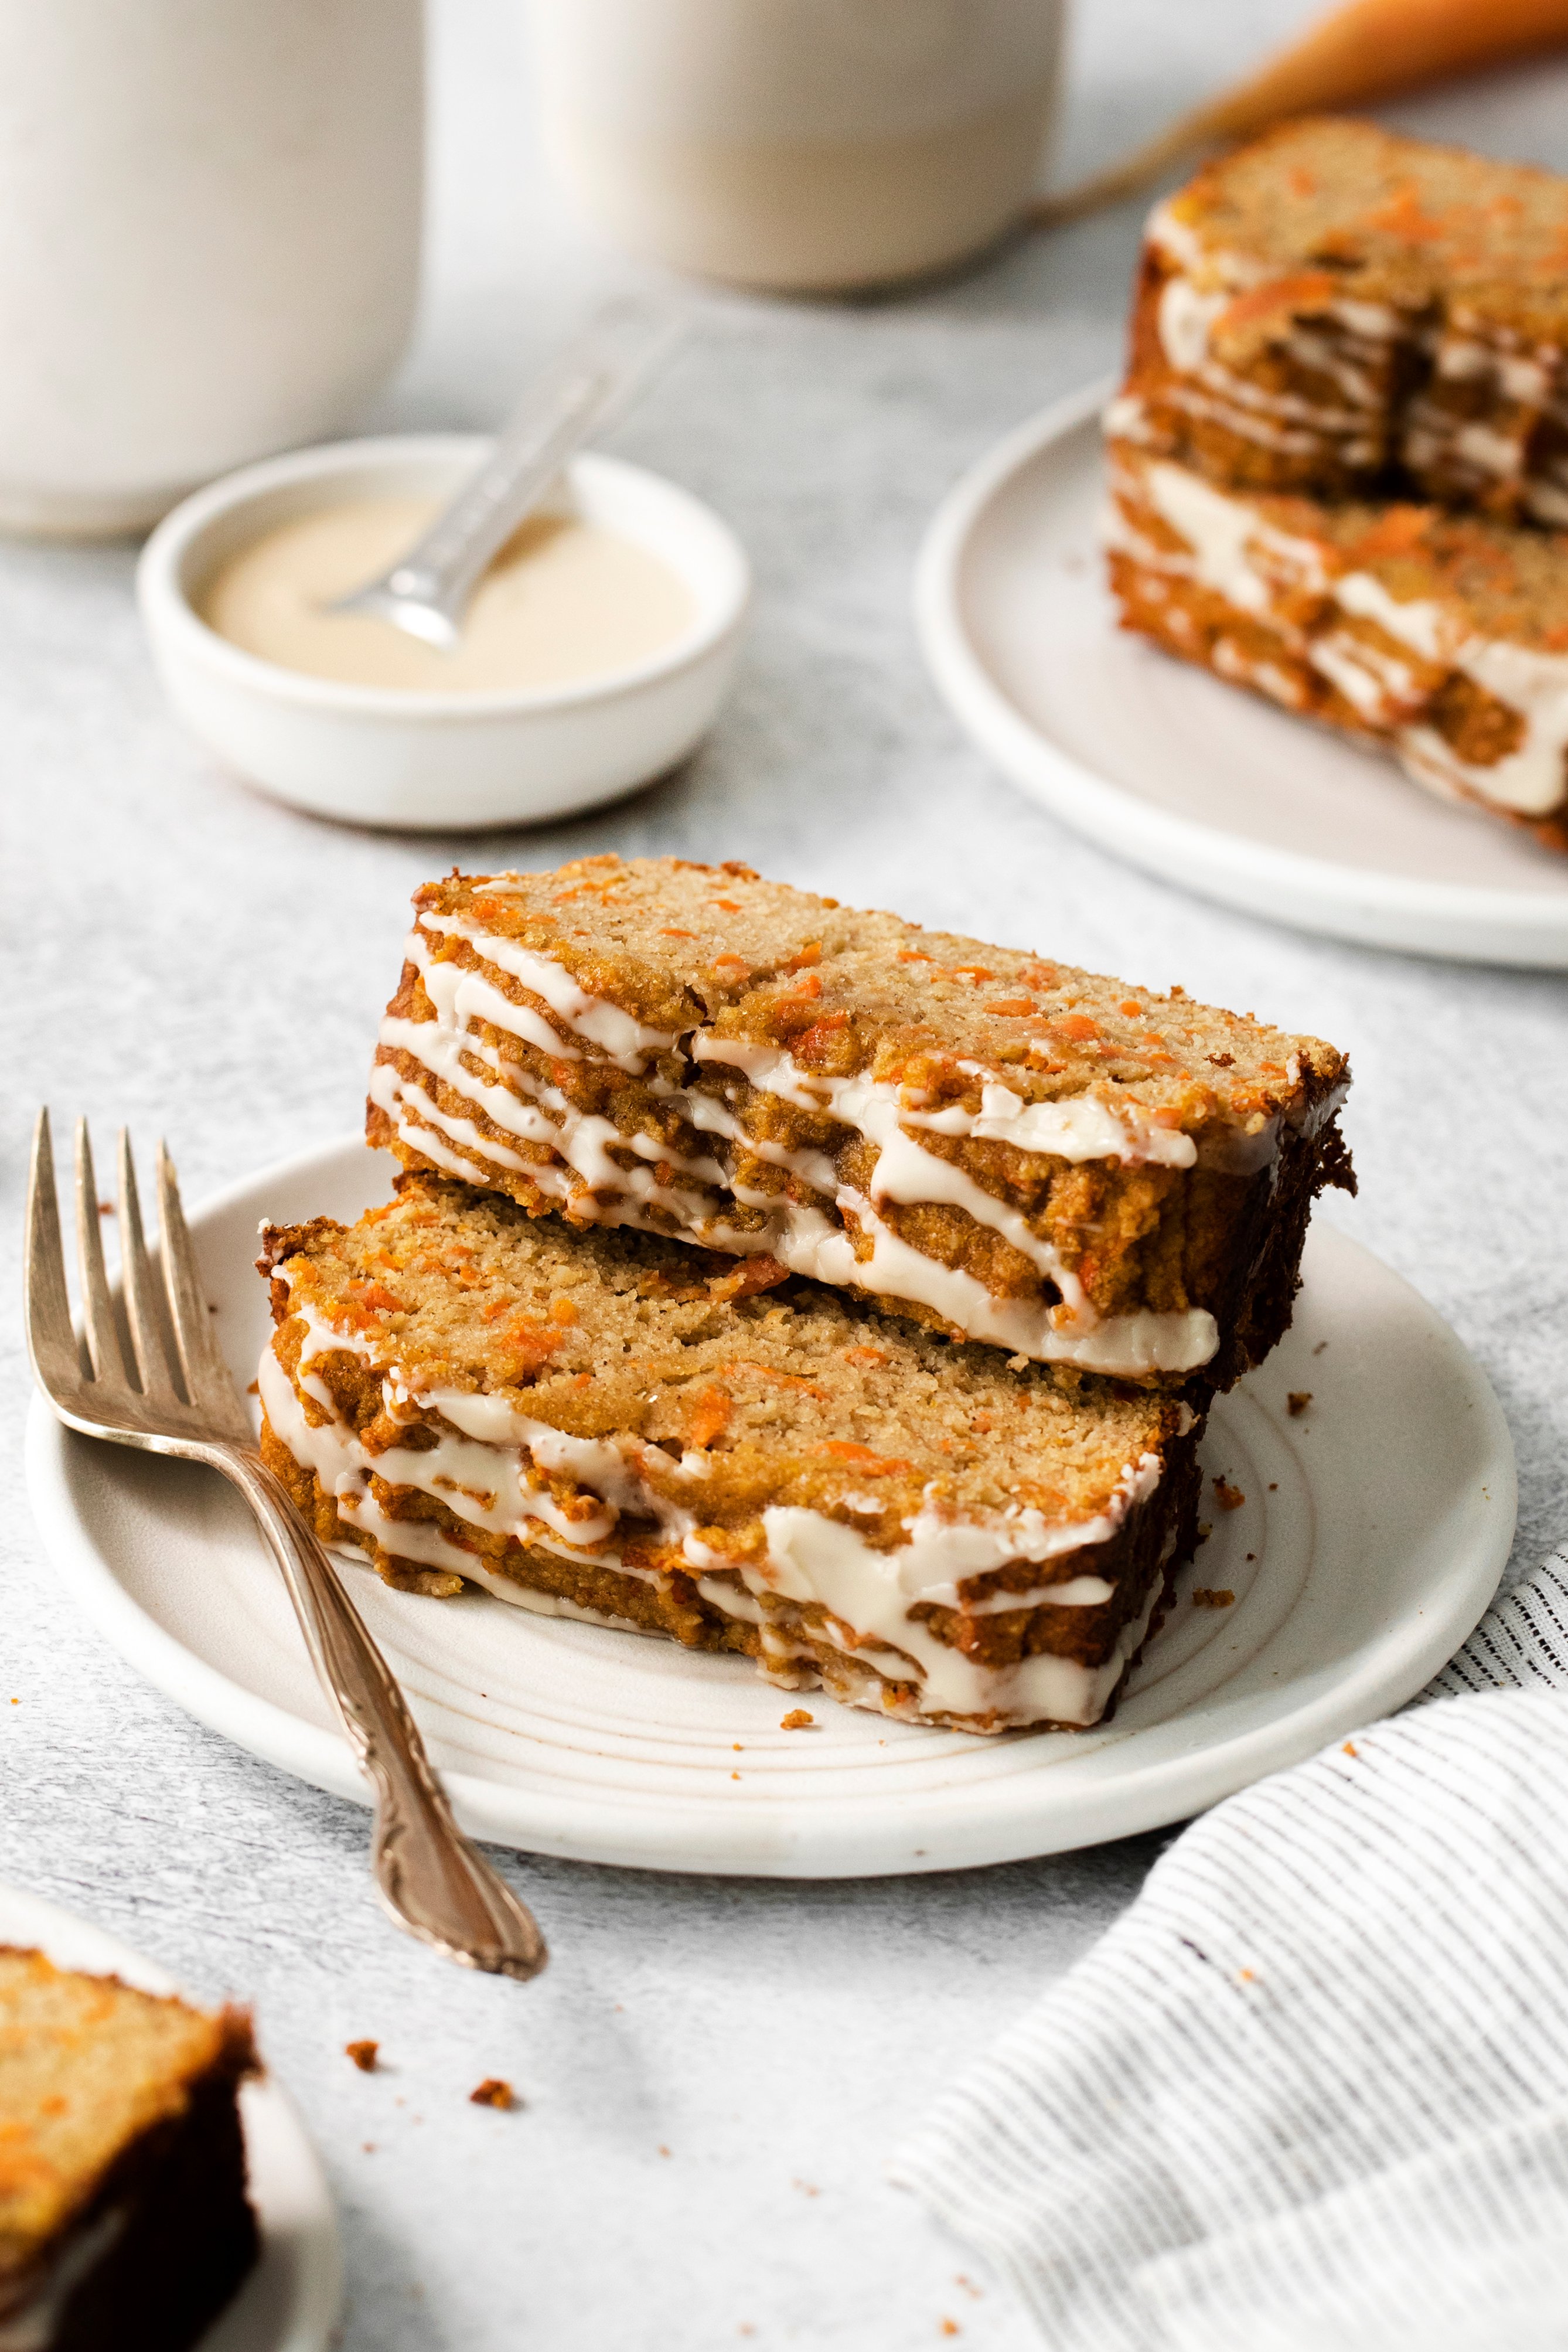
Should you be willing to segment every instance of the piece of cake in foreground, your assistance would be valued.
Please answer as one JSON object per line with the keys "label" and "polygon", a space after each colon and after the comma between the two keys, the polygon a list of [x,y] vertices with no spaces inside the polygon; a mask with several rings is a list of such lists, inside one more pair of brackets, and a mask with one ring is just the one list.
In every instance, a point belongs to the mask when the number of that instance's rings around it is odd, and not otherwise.
{"label": "piece of cake in foreground", "polygon": [[1222,489],[1191,470],[1131,444],[1111,444],[1110,577],[1124,625],[1232,682],[1250,687],[1289,709],[1386,744],[1414,779],[1437,793],[1479,805],[1529,829],[1547,848],[1568,851],[1568,538],[1413,505],[1340,504]]}
{"label": "piece of cake in foreground", "polygon": [[277,1331],[262,1360],[263,1452],[326,1540],[359,1544],[391,1581],[451,1595],[464,1579],[509,1601],[752,1656],[767,1677],[904,1717],[988,1732],[1025,1725],[1088,1726],[1103,1717],[1155,1615],[1168,1577],[1194,1544],[1199,1421],[1186,1402],[943,1340],[754,1259],[737,1262],[649,1235],[571,1227],[450,1180],[415,1175],[350,1230],[325,1219],[266,1234]]}
{"label": "piece of cake in foreground", "polygon": [[187,2352],[232,2297],[257,2258],[256,2225],[246,2195],[246,2157],[235,2094],[256,2063],[247,2020],[234,2010],[212,2016],[109,1979],[59,1969],[37,1950],[0,1948],[0,2344],[10,2352]]}
{"label": "piece of cake in foreground", "polygon": [[420,889],[402,983],[382,1025],[366,1131],[405,1162],[503,1190],[529,1209],[557,1208],[580,1224],[630,1225],[780,1265],[971,1339],[1123,1378],[1203,1377],[1224,1387],[1266,1353],[1288,1325],[1311,1201],[1322,1183],[1352,1181],[1334,1123],[1349,1072],[1333,1046],[1141,988],[762,881],[747,868],[607,856],[546,873],[448,878]]}
{"label": "piece of cake in foreground", "polygon": [[1211,162],[1151,215],[1134,300],[1128,376],[1113,413],[1117,432],[1228,487],[1332,497],[1403,492],[1548,525],[1568,524],[1568,179],[1536,169],[1395,135],[1365,121],[1320,118],[1293,121]]}

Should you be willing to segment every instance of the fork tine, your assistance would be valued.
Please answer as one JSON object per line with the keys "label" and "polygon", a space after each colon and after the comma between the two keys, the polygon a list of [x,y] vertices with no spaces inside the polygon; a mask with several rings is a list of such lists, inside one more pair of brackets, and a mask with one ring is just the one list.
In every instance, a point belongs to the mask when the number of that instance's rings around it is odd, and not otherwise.
{"label": "fork tine", "polygon": [[86,1118],[78,1119],[76,1136],[76,1201],[78,1271],[80,1275],[84,1328],[94,1377],[100,1381],[120,1382],[126,1379],[127,1370],[108,1286],[90,1139]]}
{"label": "fork tine", "polygon": [[122,1279],[129,1325],[142,1391],[149,1398],[162,1402],[176,1399],[178,1393],[172,1372],[178,1360],[162,1285],[156,1280],[145,1247],[133,1160],[128,1129],[120,1128],[118,1141],[118,1190]]}
{"label": "fork tine", "polygon": [[176,1174],[162,1140],[157,1147],[156,1175],[164,1277],[187,1396],[193,1405],[214,1416],[226,1416],[244,1443],[251,1443],[249,1425],[219,1346],[196,1266],[194,1252],[184,1219]]}
{"label": "fork tine", "polygon": [[39,1112],[35,1130],[28,1190],[24,1282],[26,1318],[29,1351],[35,1372],[47,1391],[57,1398],[81,1386],[83,1367],[72,1325],[53,1160],[51,1130],[47,1109]]}

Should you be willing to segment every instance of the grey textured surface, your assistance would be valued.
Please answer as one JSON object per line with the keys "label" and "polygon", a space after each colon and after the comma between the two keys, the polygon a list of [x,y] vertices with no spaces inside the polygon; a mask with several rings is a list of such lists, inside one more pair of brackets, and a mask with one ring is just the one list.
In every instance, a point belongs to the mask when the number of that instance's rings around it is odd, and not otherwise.
{"label": "grey textured surface", "polygon": [[[760,596],[740,688],[713,740],[685,773],[589,823],[478,843],[365,836],[298,819],[216,773],[162,709],[131,601],[131,550],[0,550],[0,751],[5,782],[5,1243],[16,1235],[26,1120],[37,1098],[172,1140],[190,1198],[356,1123],[371,1027],[395,971],[408,890],[455,857],[544,865],[589,847],[740,856],[781,877],[1245,1007],[1348,1046],[1358,1079],[1348,1122],[1364,1192],[1326,1210],[1432,1297],[1490,1370],[1514,1429],[1523,1479],[1520,1560],[1535,1559],[1565,1526],[1564,982],[1384,957],[1250,923],[1118,867],[1019,799],[961,740],[923,677],[907,616],[909,571],[925,520],[948,482],[1003,429],[1112,362],[1137,223],[1133,208],[1003,257],[976,277],[904,303],[841,309],[702,298],[694,342],[615,442],[715,500],[754,551]],[[945,2315],[995,2352],[1030,2341],[1029,2326],[967,2258],[879,2170],[936,2091],[1126,1903],[1158,1842],[943,1879],[818,1886],[709,1882],[508,1861],[548,1925],[556,1964],[530,1990],[469,1979],[382,1926],[363,1869],[364,1816],[249,1760],[141,1685],[53,1589],[17,1486],[16,1443],[26,1388],[6,1307],[0,1875],[89,1914],[174,1969],[197,1992],[253,1998],[266,2050],[307,2111],[342,2205],[353,2352],[529,2347],[697,2352],[743,2340],[903,2350],[938,2342]],[[527,364],[596,289],[635,275],[568,216],[533,163],[515,11],[498,0],[446,0],[437,12],[437,182],[430,298],[418,347],[379,421],[455,425],[494,421]],[[1068,163],[1105,155],[1252,54],[1301,7],[1222,0],[1177,16],[1148,0],[1088,0],[1065,134]],[[1566,77],[1553,68],[1403,109],[1403,121],[1568,165]],[[484,2074],[511,2077],[528,2105],[507,2116],[465,2103]],[[340,2053],[359,2034],[380,2038],[393,2071],[361,2077]]]}

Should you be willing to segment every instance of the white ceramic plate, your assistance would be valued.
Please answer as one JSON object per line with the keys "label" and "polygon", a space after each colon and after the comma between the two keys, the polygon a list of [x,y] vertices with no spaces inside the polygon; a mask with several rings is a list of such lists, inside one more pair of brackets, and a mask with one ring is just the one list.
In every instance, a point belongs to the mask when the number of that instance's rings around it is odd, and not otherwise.
{"label": "white ceramic plate", "polygon": [[1500,820],[1433,799],[1385,759],[1175,659],[1115,627],[1097,541],[1104,480],[1099,415],[1112,386],[1100,384],[1019,427],[957,484],[932,520],[915,574],[916,626],[936,683],[961,722],[1002,771],[1065,822],[1121,856],[1207,896],[1330,935],[1397,950],[1553,969],[1568,967],[1568,864]]}
{"label": "white ceramic plate", "polygon": [[[1176,1821],[1403,1702],[1447,1660],[1485,1609],[1509,1549],[1516,1508],[1511,1444],[1491,1391],[1450,1331],[1411,1288],[1352,1241],[1322,1225],[1313,1233],[1293,1328],[1265,1367],[1215,1408],[1205,1466],[1245,1491],[1245,1506],[1222,1514],[1111,1726],[1092,1734],[983,1738],[900,1725],[810,1696],[816,1729],[781,1731],[789,1699],[739,1660],[689,1654],[671,1643],[531,1614],[476,1591],[444,1602],[392,1591],[366,1567],[344,1569],[355,1598],[405,1687],[469,1830],[518,1847],[610,1864],[775,1875],[835,1876],[959,1867],[1067,1849]],[[282,1588],[242,1509],[212,1473],[98,1444],[64,1431],[39,1400],[28,1431],[28,1475],[37,1520],[59,1574],[104,1633],[141,1671],[206,1724],[318,1786],[363,1800],[365,1791],[313,1676]],[[263,1286],[251,1268],[259,1218],[351,1217],[390,1193],[392,1162],[349,1141],[247,1181],[192,1220],[224,1343],[240,1385],[251,1380],[268,1327]],[[1192,1582],[1237,1594],[1223,1611],[1192,1605]],[[1287,1393],[1306,1389],[1314,1402],[1292,1420]]]}
{"label": "white ceramic plate", "polygon": [[[261,2227],[261,2260],[237,2298],[202,2339],[200,2352],[325,2352],[341,2302],[342,2274],[335,2215],[322,2168],[291,2100],[273,2080],[267,2078],[242,2085],[240,2095],[250,2194]],[[116,1975],[144,1990],[166,1996],[181,1990],[164,1971],[93,1924],[17,1888],[0,1885],[0,1943],[38,1948],[59,1966]]]}

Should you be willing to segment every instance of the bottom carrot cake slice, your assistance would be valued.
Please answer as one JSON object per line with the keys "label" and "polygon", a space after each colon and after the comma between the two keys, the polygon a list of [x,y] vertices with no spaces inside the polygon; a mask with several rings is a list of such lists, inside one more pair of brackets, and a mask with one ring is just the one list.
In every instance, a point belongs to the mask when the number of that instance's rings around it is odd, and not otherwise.
{"label": "bottom carrot cake slice", "polygon": [[350,1229],[327,1218],[264,1234],[277,1328],[262,1360],[263,1452],[327,1542],[359,1546],[390,1583],[444,1597],[472,1584],[520,1605],[751,1656],[768,1679],[905,1717],[988,1733],[1023,1726],[1084,1727],[1103,1718],[1195,1540],[1200,1418],[1184,1400],[946,1339],[794,1276],[764,1255],[737,1260],[622,1229],[578,1232],[491,1192],[419,1174]]}

